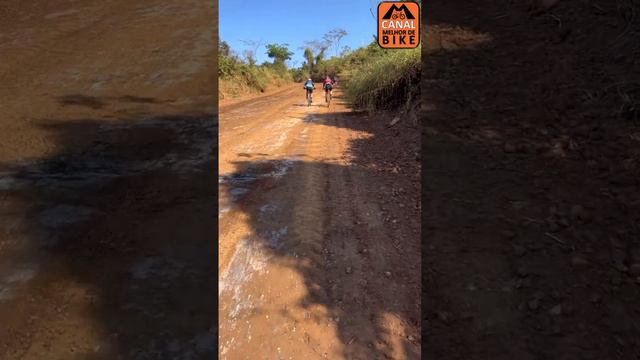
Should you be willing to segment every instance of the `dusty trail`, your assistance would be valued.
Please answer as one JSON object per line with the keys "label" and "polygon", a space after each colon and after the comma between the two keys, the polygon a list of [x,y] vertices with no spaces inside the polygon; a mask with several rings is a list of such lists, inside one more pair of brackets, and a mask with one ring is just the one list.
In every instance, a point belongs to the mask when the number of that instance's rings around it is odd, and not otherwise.
{"label": "dusty trail", "polygon": [[219,181],[220,207],[219,355],[223,359],[266,358],[291,359],[379,359],[419,359],[419,270],[420,262],[418,224],[411,222],[409,213],[394,214],[407,221],[406,227],[397,226],[398,219],[389,219],[387,204],[393,198],[383,190],[398,174],[383,172],[361,152],[366,144],[382,139],[375,120],[350,112],[339,99],[339,91],[330,109],[325,106],[322,92],[316,92],[314,105],[307,107],[299,84],[289,90],[238,105],[221,108]]}
{"label": "dusty trail", "polygon": [[425,26],[422,83],[424,131],[422,142],[424,158],[424,249],[423,328],[429,331],[424,353],[432,359],[526,359],[640,359],[640,247],[639,136],[634,111],[624,110],[626,101],[638,104],[640,69],[637,65],[638,33],[631,34],[639,18],[630,16],[638,2],[518,2],[465,0],[461,1],[432,1],[424,12]]}
{"label": "dusty trail", "polygon": [[180,359],[213,358],[215,351],[216,328],[213,324],[216,295],[210,248],[215,237],[215,191],[214,166],[216,85],[214,23],[217,13],[208,1],[109,0],[105,1],[54,1],[9,0],[0,2],[0,101],[2,105],[0,140],[0,359]]}

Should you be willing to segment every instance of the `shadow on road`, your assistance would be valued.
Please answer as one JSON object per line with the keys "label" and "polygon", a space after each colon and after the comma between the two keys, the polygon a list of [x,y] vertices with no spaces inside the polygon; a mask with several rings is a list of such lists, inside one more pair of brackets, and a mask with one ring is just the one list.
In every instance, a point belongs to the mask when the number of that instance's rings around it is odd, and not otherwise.
{"label": "shadow on road", "polygon": [[[5,225],[15,220],[15,226],[5,229],[6,238],[20,237],[18,242],[4,241],[4,256],[13,255],[12,260],[38,265],[33,282],[0,282],[0,287],[10,286],[12,295],[0,308],[0,318],[7,319],[1,332],[6,351],[2,359],[21,352],[36,358],[97,359],[191,359],[215,356],[217,340],[215,276],[217,268],[211,261],[216,258],[214,243],[217,235],[215,194],[217,119],[214,113],[163,115],[150,111],[143,116],[115,121],[102,118],[71,120],[46,119],[41,122],[56,145],[56,152],[48,157],[17,163],[0,165],[2,172],[0,192],[3,213],[7,214]],[[76,95],[62,98],[62,103],[87,106],[91,108],[106,107],[112,100]],[[157,100],[148,98],[124,97],[128,100],[154,104]],[[26,338],[30,339],[28,351],[18,344]],[[78,138],[85,144],[78,148]]]}
{"label": "shadow on road", "polygon": [[[423,330],[429,334],[424,351],[428,357],[454,359],[632,358],[639,356],[640,348],[628,345],[638,336],[636,299],[639,293],[635,277],[626,270],[640,261],[638,229],[632,214],[637,212],[637,166],[638,143],[625,134],[636,133],[637,125],[624,120],[624,97],[640,77],[639,68],[631,65],[637,49],[628,30],[634,26],[623,18],[623,3],[561,2],[551,9],[530,9],[528,4],[509,4],[499,1],[433,1],[423,8],[426,25],[422,87],[423,103],[424,205]],[[617,55],[609,56],[613,47]]]}
{"label": "shadow on road", "polygon": [[[336,127],[365,132],[371,136],[350,141],[346,156],[351,159],[346,165],[331,157],[313,158],[298,154],[296,159],[237,161],[234,172],[221,178],[220,193],[235,201],[234,205],[249,225],[251,236],[238,247],[255,248],[270,262],[291,270],[303,279],[304,293],[295,304],[288,304],[281,310],[293,318],[308,311],[318,324],[328,319],[335,326],[344,358],[372,359],[381,357],[415,359],[420,358],[419,335],[420,287],[419,216],[419,166],[417,125],[408,120],[398,125],[398,129],[390,130],[385,125],[390,120],[383,117],[366,117],[363,113],[341,112],[316,113],[302,120],[312,126]],[[241,321],[274,305],[258,303],[236,315],[234,307],[221,310],[234,321]],[[229,265],[229,273],[249,260],[238,258],[243,251],[236,249],[236,256]],[[244,282],[230,284],[237,300],[248,293],[238,292]],[[266,283],[265,273],[254,271],[251,275],[257,283]],[[260,291],[278,291],[274,284],[263,286]],[[327,310],[322,314],[317,312],[318,307]],[[234,332],[236,340],[244,335]]]}

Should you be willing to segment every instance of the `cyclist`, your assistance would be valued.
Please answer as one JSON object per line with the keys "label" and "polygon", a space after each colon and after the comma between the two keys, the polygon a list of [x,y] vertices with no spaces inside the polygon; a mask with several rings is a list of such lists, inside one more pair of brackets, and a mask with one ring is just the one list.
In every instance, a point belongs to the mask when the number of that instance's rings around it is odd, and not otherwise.
{"label": "cyclist", "polygon": [[332,91],[334,83],[328,75],[327,75],[326,79],[323,82],[323,88],[325,91],[325,97],[327,94],[326,95],[327,91],[329,93],[332,95]]}
{"label": "cyclist", "polygon": [[312,103],[312,93],[314,88],[315,90],[315,86],[311,78],[308,78],[303,87],[305,90],[306,88],[306,98],[311,100]]}

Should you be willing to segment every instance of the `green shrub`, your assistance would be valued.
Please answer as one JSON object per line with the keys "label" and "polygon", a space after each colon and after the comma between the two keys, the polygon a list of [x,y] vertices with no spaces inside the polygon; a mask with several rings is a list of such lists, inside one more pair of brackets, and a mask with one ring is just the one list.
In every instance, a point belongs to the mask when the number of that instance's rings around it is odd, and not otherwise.
{"label": "green shrub", "polygon": [[232,76],[235,74],[237,65],[231,57],[223,55],[220,55],[218,59],[218,76],[221,78],[227,78]]}
{"label": "green shrub", "polygon": [[218,74],[220,79],[224,81],[228,81],[236,84],[240,86],[245,86],[262,92],[265,91],[268,85],[273,82],[280,83],[292,80],[292,76],[286,68],[282,67],[272,66],[272,64],[267,63],[260,65],[251,65],[244,62],[233,56],[229,55],[220,54],[218,64]]}
{"label": "green shrub", "polygon": [[260,65],[251,65],[241,60],[228,49],[219,52],[219,77],[233,89],[251,88],[262,92],[271,84],[278,86],[291,81],[302,82],[309,76],[318,83],[327,75],[339,77],[344,85],[346,98],[355,108],[368,110],[393,109],[409,105],[419,94],[419,85],[421,66],[421,49],[399,50],[389,50],[380,48],[374,40],[368,46],[347,52],[343,56],[324,59],[322,53],[315,57],[311,72],[307,63],[300,68],[288,70],[283,62],[273,63],[266,62]]}
{"label": "green shrub", "polygon": [[301,82],[305,80],[306,79],[306,75],[303,69],[301,68],[297,68],[295,69],[291,69],[290,71],[290,75],[293,81],[297,82]]}
{"label": "green shrub", "polygon": [[376,43],[374,49],[371,45],[362,51],[358,49],[348,61],[342,77],[346,80],[345,89],[347,98],[355,108],[370,110],[393,109],[406,105],[419,95],[419,86],[421,70],[421,48],[406,50],[386,50],[379,48]]}

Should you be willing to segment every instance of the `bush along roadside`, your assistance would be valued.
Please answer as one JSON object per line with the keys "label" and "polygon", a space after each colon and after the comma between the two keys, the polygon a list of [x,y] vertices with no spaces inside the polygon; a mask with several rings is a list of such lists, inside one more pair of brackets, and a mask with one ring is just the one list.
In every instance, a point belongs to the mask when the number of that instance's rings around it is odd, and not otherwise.
{"label": "bush along roadside", "polygon": [[365,56],[359,61],[343,69],[343,78],[345,82],[345,92],[347,100],[351,103],[354,108],[372,111],[397,109],[402,108],[407,111],[412,103],[418,99],[420,90],[421,62],[421,48],[420,49],[376,51],[369,56]]}
{"label": "bush along roadside", "polygon": [[312,57],[299,69],[293,69],[292,73],[295,79],[303,78],[308,75],[315,79],[321,79],[328,75],[333,76],[337,75],[344,86],[346,99],[354,109],[371,111],[384,110],[394,110],[401,109],[407,111],[418,98],[421,72],[421,48],[402,50],[381,49],[375,40],[367,46],[351,51],[345,51],[341,56],[324,59],[320,56]]}
{"label": "bush along roadside", "polygon": [[286,47],[279,47],[275,45],[277,50],[282,52],[272,54],[275,62],[271,63],[267,62],[259,65],[255,63],[252,58],[247,59],[243,59],[234,53],[226,42],[220,42],[218,57],[218,73],[220,84],[220,98],[233,97],[254,92],[263,92],[271,86],[280,86],[293,80],[291,74],[287,69],[284,63],[291,54]]}

